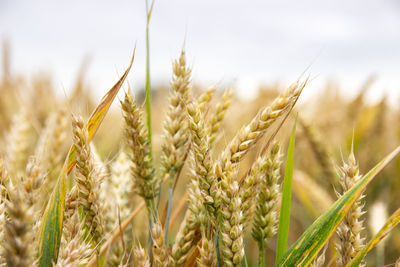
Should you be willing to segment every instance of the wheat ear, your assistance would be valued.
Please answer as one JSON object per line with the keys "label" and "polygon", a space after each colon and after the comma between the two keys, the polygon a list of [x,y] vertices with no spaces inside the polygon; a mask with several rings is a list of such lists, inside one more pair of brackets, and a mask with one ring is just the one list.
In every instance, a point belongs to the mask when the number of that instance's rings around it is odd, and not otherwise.
{"label": "wheat ear", "polygon": [[55,127],[52,136],[49,152],[49,169],[53,176],[55,175],[60,168],[64,157],[65,151],[63,151],[64,146],[63,145],[65,142],[67,137],[69,121],[68,116],[66,111],[62,109],[57,112],[55,120]]}
{"label": "wheat ear", "polygon": [[192,103],[187,105],[187,112],[189,117],[193,148],[193,157],[194,159],[192,167],[193,174],[193,178],[199,182],[197,184],[200,188],[200,190],[204,204],[210,216],[215,215],[215,203],[218,194],[217,181],[213,173],[213,169],[211,155],[210,140],[207,134],[203,117],[200,110],[200,107]]}
{"label": "wheat ear", "polygon": [[259,185],[261,181],[264,177],[262,170],[265,166],[265,161],[266,163],[268,157],[260,155],[256,160],[251,167],[250,172],[246,176],[243,182],[242,188],[240,187],[239,195],[242,204],[241,207],[243,213],[242,220],[245,228],[250,220],[251,220],[255,207],[256,198],[259,191]]}
{"label": "wheat ear", "polygon": [[229,163],[233,164],[237,164],[241,159],[249,150],[265,133],[270,126],[291,107],[295,104],[304,87],[306,86],[307,80],[301,84],[297,83],[289,87],[284,93],[284,94],[275,99],[271,105],[261,110],[249,124],[241,129],[231,141],[221,156],[221,165],[222,171],[225,171],[225,165]]}
{"label": "wheat ear", "polygon": [[0,156],[0,266],[5,266],[6,262],[5,256],[3,252],[4,251],[3,247],[3,243],[5,231],[6,214],[6,202],[8,197],[7,192],[7,185],[9,181],[9,178],[8,173],[4,165],[4,161]]}
{"label": "wheat ear", "polygon": [[130,173],[130,162],[128,157],[125,151],[121,149],[116,160],[111,164],[111,175],[107,176],[107,177],[102,185],[101,195],[106,207],[106,212],[105,216],[106,222],[106,227],[108,232],[112,231],[118,224],[118,219],[117,212],[119,209],[120,217],[123,218],[127,218],[131,212],[130,208],[132,203],[129,203],[129,200],[133,200],[133,197],[128,195],[131,193],[130,187],[132,189],[132,181]]}
{"label": "wheat ear", "polygon": [[274,143],[265,158],[264,164],[261,168],[263,176],[260,182],[260,189],[256,198],[256,207],[253,221],[252,234],[253,238],[258,242],[261,257],[264,248],[265,247],[267,238],[273,237],[277,233],[278,214],[277,209],[279,193],[279,189],[280,169],[282,162],[279,143]]}
{"label": "wheat ear", "polygon": [[2,199],[4,201],[6,198],[7,190],[7,186],[10,181],[10,178],[4,162],[3,158],[0,157],[0,199]]}
{"label": "wheat ear", "polygon": [[237,179],[237,169],[233,169],[231,164],[224,173],[221,173],[219,169],[216,170],[219,176],[222,177],[221,184],[221,201],[220,212],[222,219],[220,225],[220,230],[222,238],[221,242],[222,244],[222,259],[225,266],[240,266],[242,260],[244,255],[243,234],[242,214],[241,205],[241,200],[239,196],[239,185]]}
{"label": "wheat ear", "polygon": [[217,265],[216,257],[215,252],[215,247],[213,241],[208,239],[204,236],[201,240],[201,243],[199,247],[199,252],[200,256],[197,261],[197,266],[202,267],[216,267]]}
{"label": "wheat ear", "polygon": [[24,180],[23,181],[23,186],[25,195],[24,197],[24,201],[31,207],[41,202],[37,201],[39,200],[40,196],[39,192],[38,192],[42,185],[45,178],[45,174],[41,173],[40,167],[37,161],[34,157],[30,157],[27,164],[26,169],[26,175]]}
{"label": "wheat ear", "polygon": [[319,136],[316,128],[306,122],[302,119],[298,120],[302,126],[305,136],[310,144],[312,150],[316,158],[322,169],[325,178],[332,182],[334,178],[334,170],[331,157],[329,153],[325,144],[321,140],[320,136]]}
{"label": "wheat ear", "polygon": [[327,246],[326,244],[323,250],[317,258],[316,257],[312,263],[311,261],[310,267],[323,267],[325,263],[326,258],[326,254]]}
{"label": "wheat ear", "polygon": [[175,177],[183,165],[189,138],[188,126],[185,113],[185,106],[190,98],[191,90],[191,70],[187,66],[185,53],[183,50],[178,60],[173,62],[173,76],[171,84],[172,90],[169,97],[169,105],[166,118],[163,125],[164,130],[161,159],[163,168],[163,172],[162,179],[166,178],[169,179],[170,185],[173,185]]}
{"label": "wheat ear", "polygon": [[218,137],[220,130],[222,122],[229,107],[231,103],[232,93],[230,89],[227,89],[222,96],[222,98],[218,104],[217,103],[216,109],[212,116],[210,120],[209,130],[210,142],[211,144],[215,142],[215,141]]}
{"label": "wheat ear", "polygon": [[[338,235],[339,239],[337,243],[337,249],[338,253],[337,260],[338,267],[344,266],[353,259],[356,254],[361,250],[364,245],[364,238],[361,237],[361,233],[364,228],[363,226],[363,222],[360,217],[364,214],[363,207],[364,205],[362,200],[366,195],[361,195],[348,212],[339,226],[336,231]],[[352,149],[348,159],[348,163],[344,163],[340,170],[340,176],[339,181],[343,194],[351,188],[361,177],[357,163]],[[341,193],[337,193],[338,197],[340,197]],[[362,263],[362,267],[366,264]]]}
{"label": "wheat ear", "polygon": [[125,139],[126,139],[130,154],[129,154],[131,162],[131,174],[133,178],[133,190],[145,200],[149,211],[152,215],[155,211],[154,204],[154,197],[158,194],[159,184],[156,179],[149,154],[150,149],[148,143],[147,134],[147,130],[143,125],[143,113],[131,96],[129,92],[127,92],[123,101],[121,101],[121,106],[125,122]]}
{"label": "wheat ear", "polygon": [[134,250],[133,256],[134,254],[134,262],[137,263],[133,266],[140,267],[150,267],[150,263],[148,258],[145,253],[145,251],[139,244],[138,247],[137,246]]}
{"label": "wheat ear", "polygon": [[8,188],[8,194],[9,200],[6,201],[6,212],[9,218],[5,221],[4,228],[4,236],[2,241],[3,253],[4,257],[6,260],[7,266],[30,266],[33,262],[33,237],[30,231],[31,223],[31,215],[29,208],[23,200],[19,189],[9,187]]}
{"label": "wheat ear", "polygon": [[212,86],[202,93],[198,98],[198,106],[202,114],[206,114],[208,110],[208,107],[216,91],[216,87]]}
{"label": "wheat ear", "polygon": [[8,158],[9,171],[16,177],[22,173],[23,173],[26,162],[28,156],[30,140],[30,132],[31,126],[28,119],[28,115],[26,109],[22,108],[13,119],[10,131],[8,137],[8,144],[6,150],[6,154]]}
{"label": "wheat ear", "polygon": [[184,219],[181,224],[175,239],[175,243],[172,247],[170,265],[173,266],[179,266],[183,265],[189,255],[192,248],[194,248],[197,243],[200,239],[200,223],[197,214],[203,213],[204,209],[202,197],[198,183],[199,182],[195,180],[191,180],[188,187],[189,197],[188,203],[189,207],[186,211]]}
{"label": "wheat ear", "polygon": [[153,244],[153,249],[152,247],[153,253],[153,259],[154,265],[158,267],[162,267],[167,266],[168,262],[168,255],[167,250],[164,243],[164,233],[162,229],[162,227],[159,221],[158,221],[153,224],[152,232]]}
{"label": "wheat ear", "polygon": [[81,118],[73,117],[72,127],[73,125],[73,138],[76,151],[75,155],[76,159],[76,167],[79,173],[75,178],[79,206],[83,211],[85,226],[90,234],[95,245],[96,245],[102,240],[104,228],[101,209],[99,201],[99,195],[100,181],[96,176],[97,172],[95,171],[90,147],[87,142],[88,134],[87,130]]}
{"label": "wheat ear", "polygon": [[66,218],[63,229],[64,229],[63,234],[60,250],[56,266],[59,267],[69,267],[82,266],[87,263],[93,251],[92,250],[87,242],[85,242],[84,237],[83,226],[79,219],[79,215],[76,209],[73,214],[70,218]]}

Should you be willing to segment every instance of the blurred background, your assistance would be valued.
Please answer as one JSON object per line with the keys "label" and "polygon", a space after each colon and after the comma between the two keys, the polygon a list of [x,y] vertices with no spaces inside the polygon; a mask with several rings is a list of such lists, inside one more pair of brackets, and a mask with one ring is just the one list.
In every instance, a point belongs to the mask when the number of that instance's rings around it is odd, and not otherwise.
{"label": "blurred background", "polygon": [[[376,79],[366,98],[376,102],[379,97],[390,94],[390,103],[398,104],[400,85],[400,31],[400,2],[395,0],[318,1],[314,0],[298,1],[235,1],[222,0],[184,1],[170,0],[166,1],[156,1],[151,22],[151,67],[153,84],[167,84],[171,76],[171,62],[185,42],[188,58],[194,68],[194,81],[207,86],[211,84],[235,84],[240,94],[245,97],[255,96],[257,87],[261,84],[274,82],[291,83],[305,71],[315,78],[305,92],[304,97],[316,94],[327,81],[334,80],[342,86],[342,91],[351,96],[355,96],[368,75],[376,75]],[[32,75],[42,72],[51,74],[58,92],[71,91],[79,68],[84,60],[88,65],[86,79],[93,86],[93,90],[99,95],[112,85],[127,64],[135,41],[137,45],[136,63],[128,81],[137,88],[144,84],[145,72],[145,0],[86,0],[54,1],[46,0],[30,1],[0,0],[0,38],[9,42],[12,57],[11,72]]]}

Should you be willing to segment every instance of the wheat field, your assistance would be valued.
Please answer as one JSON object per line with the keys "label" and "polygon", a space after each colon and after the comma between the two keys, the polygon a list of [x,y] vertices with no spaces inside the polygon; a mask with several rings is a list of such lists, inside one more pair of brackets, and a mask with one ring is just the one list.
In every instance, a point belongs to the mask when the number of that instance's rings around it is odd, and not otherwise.
{"label": "wheat field", "polygon": [[302,94],[312,80],[304,75],[287,86],[272,85],[259,88],[258,95],[254,100],[241,99],[234,88],[209,87],[201,88],[192,84],[191,69],[183,49],[171,65],[173,73],[169,86],[150,88],[149,78],[145,88],[131,88],[125,81],[134,60],[114,86],[99,100],[93,97],[82,72],[69,96],[59,96],[50,76],[39,75],[31,79],[11,74],[9,52],[4,48],[2,76],[0,86],[0,266],[400,266],[400,231],[396,227],[400,220],[400,162],[399,158],[400,128],[400,109],[388,104],[386,98],[376,100],[376,105],[364,100],[374,80],[371,76],[360,88],[360,93],[353,99],[341,95],[335,83],[329,83],[314,97],[303,102]]}

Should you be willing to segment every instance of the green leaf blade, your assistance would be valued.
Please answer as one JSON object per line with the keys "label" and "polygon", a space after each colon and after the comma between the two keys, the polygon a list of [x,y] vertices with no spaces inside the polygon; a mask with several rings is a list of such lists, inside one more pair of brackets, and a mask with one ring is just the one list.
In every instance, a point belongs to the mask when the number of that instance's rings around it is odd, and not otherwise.
{"label": "green leaf blade", "polygon": [[279,223],[277,244],[276,259],[277,263],[284,255],[287,249],[288,236],[289,230],[291,201],[292,185],[293,169],[294,157],[295,135],[296,126],[297,118],[296,119],[293,126],[288,149],[286,162],[285,169],[285,174],[283,183],[282,196],[282,202],[281,206]]}
{"label": "green leaf blade", "polygon": [[349,190],[340,198],[323,214],[310,226],[292,246],[281,260],[278,262],[276,266],[307,266],[317,254],[323,246],[332,235],[352,205],[358,198],[366,187],[377,175],[385,167],[400,153],[400,146],[399,146],[374,167],[365,175]]}

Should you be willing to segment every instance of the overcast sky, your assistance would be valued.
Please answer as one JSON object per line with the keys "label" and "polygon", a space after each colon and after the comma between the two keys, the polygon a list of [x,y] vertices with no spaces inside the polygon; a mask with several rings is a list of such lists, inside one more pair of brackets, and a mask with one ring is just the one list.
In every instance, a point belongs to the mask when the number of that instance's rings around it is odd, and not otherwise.
{"label": "overcast sky", "polygon": [[[192,0],[156,0],[151,23],[151,58],[152,80],[154,84],[169,81],[171,74],[171,61],[177,56],[186,36],[186,47],[188,58],[194,69],[194,80],[207,86],[216,83],[229,83],[236,81],[242,93],[251,95],[258,83],[280,81],[287,84],[293,81],[311,64],[308,73],[315,78],[306,94],[312,94],[320,89],[328,79],[336,79],[350,95],[354,95],[370,74],[377,74],[378,79],[370,96],[391,95],[392,102],[400,96],[400,0],[346,0],[324,1],[313,0],[299,1],[282,0],[278,1]],[[35,74],[44,71],[54,75],[55,86],[60,90],[70,90],[83,58],[87,56],[91,57],[88,79],[99,94],[105,92],[116,80],[127,65],[135,42],[137,42],[137,53],[134,69],[129,78],[130,82],[137,86],[143,84],[145,67],[144,63],[145,47],[145,9],[144,0],[60,0],[56,1],[46,0],[27,1],[15,0],[0,0],[0,38],[9,40],[12,50],[12,68],[15,73]]]}

